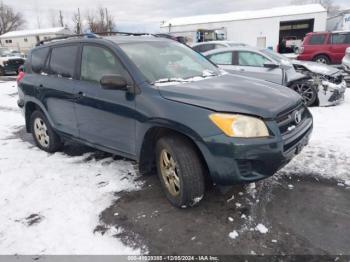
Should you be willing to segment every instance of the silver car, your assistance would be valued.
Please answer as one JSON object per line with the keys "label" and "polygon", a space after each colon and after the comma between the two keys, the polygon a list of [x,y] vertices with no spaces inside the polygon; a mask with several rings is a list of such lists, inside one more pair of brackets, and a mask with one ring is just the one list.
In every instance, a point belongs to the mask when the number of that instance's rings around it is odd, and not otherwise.
{"label": "silver car", "polygon": [[[257,78],[287,86],[299,93],[303,98],[305,104],[309,106],[314,105],[326,106],[336,104],[343,100],[346,87],[346,84],[340,71],[329,66],[316,64],[310,71],[312,63],[310,62],[302,64],[298,61],[291,60],[277,53],[267,49],[260,50],[252,47],[233,47],[209,51],[203,54],[221,68],[231,73]],[[318,68],[318,72],[314,71]]]}
{"label": "silver car", "polygon": [[192,45],[192,49],[196,51],[197,52],[202,53],[207,52],[211,50],[225,48],[230,47],[243,46],[247,46],[249,45],[240,42],[230,41],[211,41],[207,42],[203,42]]}

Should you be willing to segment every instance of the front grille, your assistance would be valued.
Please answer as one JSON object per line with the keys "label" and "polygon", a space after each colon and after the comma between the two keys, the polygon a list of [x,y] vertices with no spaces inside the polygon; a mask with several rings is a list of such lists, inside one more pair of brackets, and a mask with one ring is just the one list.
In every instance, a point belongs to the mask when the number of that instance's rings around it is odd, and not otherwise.
{"label": "front grille", "polygon": [[[290,132],[294,129],[299,125],[303,123],[303,122],[307,116],[307,111],[304,105],[303,104],[299,104],[299,105],[292,108],[278,115],[276,121],[280,131],[281,135],[283,135]],[[301,118],[299,123],[296,122],[295,117],[296,112],[300,112],[301,116]]]}
{"label": "front grille", "polygon": [[12,66],[21,66],[24,62],[24,60],[22,59],[10,59],[9,61],[8,59],[7,65]]}

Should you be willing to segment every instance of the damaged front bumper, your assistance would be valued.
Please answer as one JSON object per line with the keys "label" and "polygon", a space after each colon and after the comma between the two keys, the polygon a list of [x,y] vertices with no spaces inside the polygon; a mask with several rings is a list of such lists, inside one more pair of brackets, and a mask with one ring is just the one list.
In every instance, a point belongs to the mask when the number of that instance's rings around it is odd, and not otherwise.
{"label": "damaged front bumper", "polygon": [[330,106],[339,104],[344,101],[345,97],[345,94],[347,86],[345,79],[339,84],[335,84],[331,82],[327,81],[322,81],[318,86],[318,92],[319,106]]}

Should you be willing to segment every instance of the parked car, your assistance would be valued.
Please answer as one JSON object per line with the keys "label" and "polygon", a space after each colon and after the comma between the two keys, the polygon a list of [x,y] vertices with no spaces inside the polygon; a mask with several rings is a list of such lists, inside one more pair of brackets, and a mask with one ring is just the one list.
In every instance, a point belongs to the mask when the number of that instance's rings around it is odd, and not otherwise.
{"label": "parked car", "polygon": [[153,36],[165,38],[180,42],[180,43],[185,44],[186,44],[186,38],[182,36],[174,36],[169,34],[159,33],[160,34],[156,34]]}
{"label": "parked car", "polygon": [[324,106],[329,106],[336,105],[344,101],[347,83],[346,84],[346,79],[342,70],[332,66],[315,62],[294,60],[287,58],[283,55],[277,53],[267,49],[265,49],[260,51],[266,54],[280,64],[288,65],[292,65],[296,71],[305,75],[312,78],[317,90],[317,97],[315,105]]}
{"label": "parked car", "polygon": [[197,52],[202,53],[207,52],[211,50],[223,48],[227,47],[244,46],[249,46],[245,44],[240,42],[228,41],[210,41],[208,42],[203,42],[192,45],[192,49],[196,51]]}
{"label": "parked car", "polygon": [[205,181],[223,185],[252,182],[269,177],[291,160],[308,142],[313,126],[312,115],[304,105],[300,96],[289,89],[275,84],[225,73],[192,49],[175,41],[156,37],[111,36],[102,38],[77,38],[45,43],[33,49],[28,56],[24,72],[18,82],[19,99],[18,104],[24,112],[27,133],[31,132],[37,147],[49,153],[59,150],[63,142],[71,139],[93,147],[139,161],[140,173],[152,172],[155,166],[166,196],[172,204],[178,207],[193,206],[201,200],[205,192]]}
{"label": "parked car", "polygon": [[299,54],[297,58],[299,60],[310,61],[314,61],[319,63],[330,64],[341,64],[342,58],[344,57],[346,48],[350,46],[350,32],[346,31],[344,32],[326,32],[308,33],[305,37],[301,47],[298,49]]}
{"label": "parked car", "polygon": [[[312,73],[305,73],[311,69],[311,63],[307,65],[304,64],[304,71],[300,62],[295,62],[301,66],[295,68],[292,61],[282,55],[268,49],[258,49],[251,47],[235,47],[215,50],[204,53],[211,61],[217,64],[223,69],[231,73],[251,77],[257,78],[272,82],[286,86],[299,93],[307,106],[318,105],[324,106],[336,104],[343,100],[346,85],[343,80],[341,72],[333,67],[323,66],[327,68],[320,68],[324,65],[314,64]],[[324,75],[321,78],[320,72],[316,72],[317,68],[323,70]]]}
{"label": "parked car", "polygon": [[317,97],[317,92],[310,78],[300,73],[296,72],[292,66],[277,63],[276,61],[265,54],[258,49],[251,47],[233,47],[214,50],[204,53],[203,54],[213,62],[226,71],[233,74],[256,78],[267,81],[286,86],[298,92],[302,97],[306,105],[309,106],[313,105],[316,101]]}
{"label": "parked car", "polygon": [[20,66],[24,64],[25,60],[25,59],[22,58],[18,56],[17,57],[18,53],[14,52],[11,50],[7,48],[0,48],[0,76],[2,76],[6,74],[18,74],[18,70]]}
{"label": "parked car", "polygon": [[350,48],[349,46],[346,50],[346,52],[344,58],[342,60],[342,66],[345,72],[349,74],[350,74]]}

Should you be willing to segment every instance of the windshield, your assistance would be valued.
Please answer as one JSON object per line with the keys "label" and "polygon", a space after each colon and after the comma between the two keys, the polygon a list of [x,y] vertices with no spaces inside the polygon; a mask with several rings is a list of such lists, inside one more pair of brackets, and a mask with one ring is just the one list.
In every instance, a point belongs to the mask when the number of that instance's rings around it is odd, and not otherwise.
{"label": "windshield", "polygon": [[290,59],[280,54],[269,49],[262,49],[261,52],[268,56],[272,59],[280,64],[289,65],[293,64],[292,63]]}
{"label": "windshield", "polygon": [[165,82],[180,82],[193,81],[205,78],[205,77],[216,76],[220,74],[220,70],[201,55],[184,45],[173,41],[148,41],[150,42],[132,43],[128,43],[119,45],[126,54],[135,64],[150,83]]}

